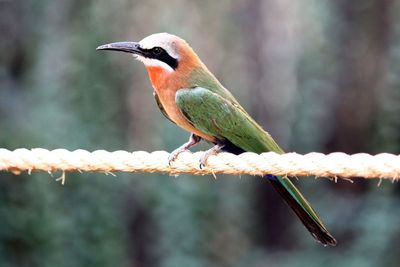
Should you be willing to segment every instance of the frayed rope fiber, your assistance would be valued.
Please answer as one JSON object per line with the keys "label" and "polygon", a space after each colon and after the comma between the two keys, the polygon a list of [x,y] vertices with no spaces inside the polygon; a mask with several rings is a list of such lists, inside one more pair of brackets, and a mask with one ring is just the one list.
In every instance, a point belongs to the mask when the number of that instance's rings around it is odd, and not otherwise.
{"label": "frayed rope fiber", "polygon": [[400,176],[400,156],[386,153],[371,155],[363,153],[351,155],[340,153],[323,154],[315,152],[303,155],[295,153],[278,154],[271,152],[259,154],[251,153],[244,153],[238,156],[228,153],[221,153],[209,157],[206,165],[203,169],[199,169],[199,162],[202,152],[191,153],[187,152],[180,154],[178,158],[169,165],[168,160],[169,153],[164,151],[156,151],[151,153],[142,151],[131,152],[123,151],[110,152],[102,150],[90,152],[83,150],[68,151],[64,149],[48,150],[40,148],[30,149],[17,149],[12,151],[0,148],[0,171],[6,171],[18,174],[22,172],[42,171],[51,172],[57,171],[102,172],[110,173],[115,172],[161,172],[173,174],[189,174],[202,175],[206,174],[259,175],[268,174],[294,176],[341,177],[346,178],[355,177],[388,179],[397,180]]}

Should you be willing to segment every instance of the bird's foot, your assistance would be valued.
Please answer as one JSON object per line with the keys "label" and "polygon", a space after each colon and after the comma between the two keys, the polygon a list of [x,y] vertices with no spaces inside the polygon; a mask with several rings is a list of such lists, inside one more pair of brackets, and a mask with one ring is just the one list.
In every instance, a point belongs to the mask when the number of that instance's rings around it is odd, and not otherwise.
{"label": "bird's foot", "polygon": [[217,144],[210,149],[204,152],[200,158],[199,163],[199,168],[202,169],[206,166],[207,158],[208,160],[209,156],[217,154],[224,146],[223,144]]}
{"label": "bird's foot", "polygon": [[171,152],[168,158],[168,163],[170,166],[172,162],[175,161],[179,154],[184,153],[182,152],[188,151],[187,149],[180,147]]}
{"label": "bird's foot", "polygon": [[180,154],[186,151],[188,151],[188,149],[199,143],[201,139],[202,138],[194,134],[191,134],[188,142],[187,142],[178,148],[171,152],[168,158],[168,164],[171,165],[171,164],[178,156]]}

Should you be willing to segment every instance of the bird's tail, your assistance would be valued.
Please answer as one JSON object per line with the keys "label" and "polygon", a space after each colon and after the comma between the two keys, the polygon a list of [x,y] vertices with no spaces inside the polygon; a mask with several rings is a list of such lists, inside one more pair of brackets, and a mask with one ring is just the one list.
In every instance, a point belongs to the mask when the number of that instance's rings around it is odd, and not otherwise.
{"label": "bird's tail", "polygon": [[314,210],[308,202],[294,185],[288,178],[284,178],[277,176],[270,175],[266,175],[263,177],[268,179],[276,190],[286,202],[290,206],[294,212],[299,218],[307,229],[315,239],[324,245],[330,245],[335,246],[337,243],[335,239],[328,231]]}
{"label": "bird's tail", "polygon": [[[284,178],[277,176],[270,175],[266,175],[262,178],[267,178],[271,183],[276,190],[299,218],[307,229],[315,239],[324,245],[330,245],[335,246],[337,243],[335,239],[328,231],[317,214],[308,202],[300,192],[295,186],[288,178]],[[238,147],[225,139],[223,149],[228,152],[233,153],[237,155],[246,151]]]}

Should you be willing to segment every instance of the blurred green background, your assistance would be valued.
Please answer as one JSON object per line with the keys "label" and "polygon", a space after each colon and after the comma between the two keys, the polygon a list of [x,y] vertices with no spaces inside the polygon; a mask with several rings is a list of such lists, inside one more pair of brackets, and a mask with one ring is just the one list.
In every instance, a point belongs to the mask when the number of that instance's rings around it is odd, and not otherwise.
{"label": "blurred green background", "polygon": [[[161,1],[116,0],[112,1],[46,0],[0,0],[0,146],[8,149],[41,147],[45,148],[127,150],[172,150],[188,139],[188,134],[166,120],[157,109],[145,68],[126,54],[97,52],[94,48],[104,43],[127,40],[137,41],[152,33],[165,31],[181,36],[190,43],[210,69],[244,106],[276,139],[286,150],[299,152],[400,153],[400,1],[380,0],[317,0],[191,1],[179,0]],[[67,173],[67,184],[63,186],[53,180],[62,174],[41,173],[14,175],[2,171],[0,175],[0,266],[148,266],[152,267],[245,266],[399,266],[400,256],[400,189],[399,184],[385,181],[377,188],[378,180],[333,183],[325,179],[302,179],[297,183],[340,242],[336,248],[324,248],[316,243],[265,180],[255,177],[208,176],[202,177],[118,173],[116,177],[99,173]]]}

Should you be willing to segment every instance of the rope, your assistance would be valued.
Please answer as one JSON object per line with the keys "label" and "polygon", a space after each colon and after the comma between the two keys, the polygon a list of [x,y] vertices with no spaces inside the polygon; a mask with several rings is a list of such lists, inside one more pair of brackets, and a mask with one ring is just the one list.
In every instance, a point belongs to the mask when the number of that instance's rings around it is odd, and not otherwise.
{"label": "rope", "polygon": [[311,153],[303,155],[295,153],[289,153],[281,155],[271,152],[259,154],[245,153],[237,156],[229,153],[221,153],[209,157],[205,168],[199,169],[199,160],[202,152],[191,153],[186,151],[168,166],[168,153],[164,151],[157,151],[150,153],[142,151],[132,152],[121,151],[109,152],[102,150],[90,152],[83,150],[68,151],[64,149],[48,150],[39,148],[33,149],[17,149],[13,151],[0,148],[0,171],[8,171],[17,174],[21,172],[43,171],[50,172],[58,171],[101,172],[109,173],[118,172],[161,172],[173,174],[181,174],[186,173],[198,175],[211,174],[215,175],[220,173],[238,175],[246,174],[257,175],[268,174],[294,176],[340,177],[347,178],[353,177],[374,178],[386,178],[396,180],[400,178],[400,155],[396,155],[384,153],[373,156],[365,153],[350,155],[343,153],[333,153],[326,155],[319,153]]}

